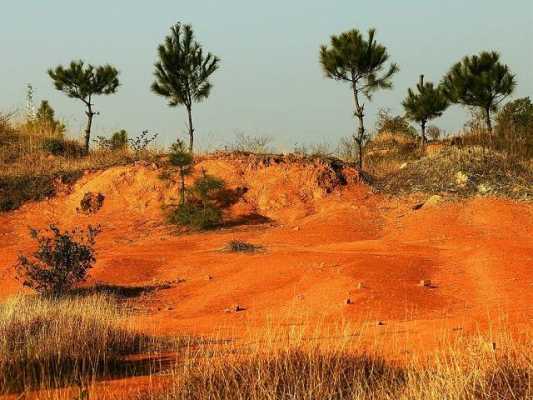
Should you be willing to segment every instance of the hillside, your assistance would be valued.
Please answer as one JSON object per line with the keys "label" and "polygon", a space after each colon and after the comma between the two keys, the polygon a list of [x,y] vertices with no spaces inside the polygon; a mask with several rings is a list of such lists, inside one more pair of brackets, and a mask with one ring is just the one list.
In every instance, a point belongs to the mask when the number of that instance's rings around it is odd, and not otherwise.
{"label": "hillside", "polygon": [[[425,349],[444,335],[510,325],[517,334],[530,331],[533,314],[531,285],[533,210],[532,204],[488,197],[444,201],[417,207],[427,198],[414,195],[392,198],[375,193],[358,179],[357,171],[348,165],[283,157],[213,155],[199,160],[195,167],[195,175],[203,170],[227,183],[225,222],[223,228],[201,233],[179,232],[165,223],[164,207],[177,202],[177,180],[159,165],[140,162],[96,172],[88,172],[72,187],[64,187],[58,196],[43,202],[26,204],[20,210],[0,215],[0,270],[3,282],[0,297],[5,298],[21,290],[11,268],[18,254],[32,249],[27,227],[44,227],[51,222],[66,227],[101,224],[103,231],[97,242],[97,263],[86,286],[107,285],[132,301],[136,317],[146,331],[168,334],[190,333],[243,335],[273,324],[321,324],[325,326],[348,322],[357,332],[365,325],[373,338],[377,332],[386,344],[394,336],[391,351]],[[105,197],[102,208],[92,215],[79,212],[80,202],[87,192],[102,193]],[[260,246],[262,250],[251,254],[222,251],[230,240],[241,240]],[[243,310],[230,313],[236,304]],[[427,286],[418,285],[423,280],[431,280]],[[413,335],[424,339],[413,342]]]}

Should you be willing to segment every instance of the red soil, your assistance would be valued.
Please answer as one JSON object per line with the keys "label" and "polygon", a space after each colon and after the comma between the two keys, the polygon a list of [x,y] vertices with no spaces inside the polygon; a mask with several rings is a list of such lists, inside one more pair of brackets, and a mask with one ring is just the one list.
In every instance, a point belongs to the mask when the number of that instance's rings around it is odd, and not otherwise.
{"label": "red soil", "polygon": [[[142,312],[136,317],[144,329],[166,334],[237,334],[262,331],[269,324],[329,324],[348,322],[357,330],[365,321],[371,334],[404,336],[404,348],[415,349],[429,347],[441,333],[464,332],[498,326],[502,319],[518,333],[530,332],[533,319],[533,239],[533,205],[494,198],[477,198],[461,201],[449,201],[414,211],[415,198],[388,198],[373,193],[366,185],[357,182],[357,173],[349,169],[342,171],[348,183],[340,186],[339,175],[322,163],[285,162],[268,164],[242,159],[213,159],[202,160],[196,167],[225,180],[236,200],[227,210],[228,227],[206,233],[176,234],[164,221],[161,207],[176,202],[178,185],[158,178],[162,171],[155,166],[141,165],[114,168],[86,175],[71,191],[45,202],[30,204],[15,212],[0,216],[0,299],[21,291],[11,269],[19,252],[28,252],[33,246],[28,234],[28,226],[42,227],[51,222],[67,227],[101,224],[103,229],[97,243],[97,262],[88,285],[98,282],[117,285],[152,286],[164,282],[182,280],[169,288],[154,291],[134,301]],[[85,192],[102,192],[106,197],[103,208],[94,215],[84,215],[75,211]],[[233,238],[264,246],[264,251],[251,254],[238,254],[219,251]],[[223,312],[237,303],[246,310],[236,313]],[[418,286],[423,279],[431,280],[433,288]],[[413,334],[422,339],[412,342]]]}

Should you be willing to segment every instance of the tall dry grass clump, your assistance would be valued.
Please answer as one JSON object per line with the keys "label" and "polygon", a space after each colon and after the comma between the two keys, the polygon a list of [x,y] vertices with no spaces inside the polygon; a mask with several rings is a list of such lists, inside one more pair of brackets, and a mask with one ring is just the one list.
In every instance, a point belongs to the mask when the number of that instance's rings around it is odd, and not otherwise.
{"label": "tall dry grass clump", "polygon": [[496,350],[488,339],[473,340],[469,339],[449,346],[440,352],[421,358],[399,361],[388,361],[378,356],[360,352],[356,349],[330,343],[325,346],[312,346],[297,343],[274,349],[264,343],[253,348],[241,348],[228,343],[227,348],[215,350],[200,349],[192,353],[172,371],[172,383],[162,391],[140,395],[138,399],[176,400],[180,399],[271,400],[275,399],[294,400],[320,399],[343,400],[491,400],[530,399],[533,394],[531,350],[513,341],[499,342],[502,347]]}
{"label": "tall dry grass clump", "polygon": [[93,379],[98,376],[116,373],[125,369],[127,365],[122,363],[124,356],[147,351],[150,341],[148,337],[137,332],[125,319],[126,315],[112,299],[101,295],[93,295],[88,297],[68,298],[53,300],[28,296],[15,297],[0,305],[0,393],[18,392],[31,388],[50,387]]}

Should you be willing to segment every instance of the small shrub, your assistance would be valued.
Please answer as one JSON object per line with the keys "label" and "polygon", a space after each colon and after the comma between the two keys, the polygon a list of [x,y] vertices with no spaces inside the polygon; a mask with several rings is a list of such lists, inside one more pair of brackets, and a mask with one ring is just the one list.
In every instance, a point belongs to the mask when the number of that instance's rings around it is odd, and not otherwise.
{"label": "small shrub", "polygon": [[88,271],[96,261],[94,249],[95,239],[101,228],[89,226],[86,232],[80,229],[62,232],[54,225],[49,225],[50,235],[45,235],[35,229],[30,230],[32,238],[37,241],[38,247],[31,258],[21,254],[16,265],[17,275],[23,285],[32,289],[44,296],[59,297],[63,295],[75,285],[86,280]]}
{"label": "small shrub", "polygon": [[56,194],[56,182],[60,181],[63,183],[74,183],[78,178],[82,176],[82,171],[78,170],[76,171],[71,171],[54,173],[49,175],[32,174],[0,176],[0,212],[4,212],[14,210],[18,208],[23,204],[29,201],[41,201]]}
{"label": "small shrub", "polygon": [[43,140],[42,146],[44,151],[51,154],[55,156],[59,156],[64,154],[65,152],[65,147],[64,140],[61,138],[47,138]]}
{"label": "small shrub", "polygon": [[150,145],[155,142],[158,136],[158,133],[150,135],[149,130],[144,130],[140,135],[134,138],[127,139],[131,148],[134,152],[139,153],[147,151]]}
{"label": "small shrub", "polygon": [[103,205],[105,197],[101,192],[96,194],[91,192],[87,192],[84,196],[80,202],[80,210],[85,213],[88,214],[96,213]]}
{"label": "small shrub", "polygon": [[376,130],[378,134],[383,132],[394,133],[401,133],[413,136],[417,135],[416,129],[412,126],[410,124],[408,120],[405,116],[394,115],[387,109],[379,109],[376,124]]}
{"label": "small shrub", "polygon": [[238,132],[235,136],[235,141],[229,146],[232,151],[244,152],[258,154],[262,154],[271,153],[273,150],[271,146],[273,139],[268,136],[255,136],[247,135],[242,132]]}
{"label": "small shrub", "polygon": [[110,139],[102,136],[98,136],[94,141],[100,150],[113,151],[123,151],[127,149],[129,145],[128,142],[128,132],[123,129],[114,133],[113,133]]}
{"label": "small shrub", "polygon": [[204,205],[192,203],[187,203],[179,205],[176,209],[174,209],[169,217],[169,222],[173,224],[190,227],[194,229],[198,229],[203,230],[212,228],[220,224],[222,220],[222,212],[218,207],[208,204]]}
{"label": "small shrub", "polygon": [[227,251],[234,252],[245,252],[249,253],[258,251],[262,249],[262,247],[249,243],[239,240],[232,240],[227,244],[225,248]]}
{"label": "small shrub", "polygon": [[81,157],[83,154],[83,148],[77,141],[71,140],[67,140],[61,137],[52,137],[43,139],[42,144],[42,149],[47,153],[51,154],[55,156],[74,157]]}

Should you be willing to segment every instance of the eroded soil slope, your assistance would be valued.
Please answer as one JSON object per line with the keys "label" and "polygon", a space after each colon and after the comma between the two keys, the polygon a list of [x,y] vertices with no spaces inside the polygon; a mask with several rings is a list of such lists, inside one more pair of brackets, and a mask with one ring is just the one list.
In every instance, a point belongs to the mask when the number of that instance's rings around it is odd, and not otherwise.
{"label": "eroded soil slope", "polygon": [[[177,203],[177,181],[156,165],[141,164],[86,174],[72,189],[49,201],[27,205],[15,212],[0,216],[0,297],[4,298],[21,290],[11,270],[18,253],[32,250],[27,227],[43,227],[53,222],[64,228],[101,223],[103,231],[97,242],[98,260],[87,286],[102,282],[109,285],[145,287],[141,290],[121,290],[130,297],[137,311],[136,317],[146,330],[170,334],[186,332],[212,334],[222,331],[241,332],[262,329],[268,324],[327,324],[347,322],[356,327],[363,323],[380,334],[435,336],[437,332],[464,331],[493,328],[501,323],[510,324],[517,333],[530,332],[533,314],[533,239],[533,208],[531,204],[492,198],[477,198],[461,201],[447,201],[413,210],[420,198],[386,198],[373,193],[369,187],[359,182],[355,170],[326,163],[264,159],[215,157],[202,160],[194,167],[197,175],[203,170],[226,181],[225,227],[205,233],[178,233],[165,223],[163,207]],[[105,195],[103,207],[93,215],[79,213],[80,202],[87,191]],[[262,250],[252,254],[221,251],[234,238],[262,246]],[[244,310],[237,312],[224,312],[238,304]],[[419,286],[420,280],[431,280],[429,287]]]}

